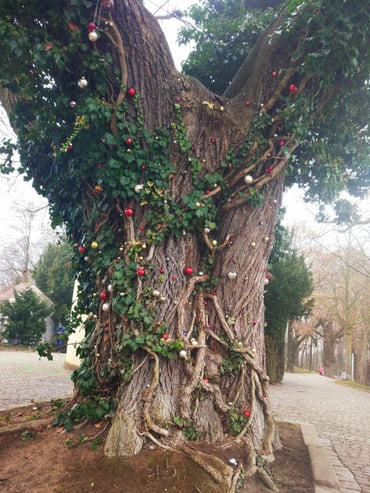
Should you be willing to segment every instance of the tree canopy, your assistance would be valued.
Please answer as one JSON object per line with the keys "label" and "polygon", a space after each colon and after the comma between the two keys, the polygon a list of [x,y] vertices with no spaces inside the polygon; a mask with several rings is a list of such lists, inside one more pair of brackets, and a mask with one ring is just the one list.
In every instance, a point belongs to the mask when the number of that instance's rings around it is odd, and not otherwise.
{"label": "tree canopy", "polygon": [[74,279],[70,269],[72,254],[71,245],[65,241],[58,240],[57,244],[53,243],[49,243],[36,265],[32,275],[38,288],[51,299],[54,305],[53,318],[56,324],[61,321],[64,323],[69,320],[71,310]]}
{"label": "tree canopy", "polygon": [[[284,14],[284,22],[273,32],[287,43],[294,43],[295,49],[292,61],[299,66],[298,71],[309,79],[307,91],[295,100],[279,117],[283,116],[286,122],[287,110],[294,121],[293,125],[285,130],[299,138],[299,146],[290,157],[286,181],[287,186],[295,183],[304,189],[306,199],[323,204],[318,218],[324,220],[334,215],[325,211],[326,204],[334,205],[335,218],[339,222],[349,222],[357,217],[356,207],[346,198],[340,198],[340,193],[345,191],[354,196],[363,198],[367,193],[369,182],[369,81],[368,48],[369,33],[366,27],[355,33],[360,17],[367,23],[368,12],[363,11],[363,5],[354,8],[351,2],[318,2],[290,1],[282,8],[283,2],[275,2],[267,5],[263,2],[246,2],[242,0],[224,1],[207,0],[190,8],[189,13],[194,26],[181,29],[179,37],[180,44],[194,40],[197,44],[183,65],[184,72],[198,78],[209,88],[219,94],[233,95],[229,87],[238,69],[252,50],[260,33],[274,17]],[[276,80],[281,70],[272,60],[269,84],[276,86]],[[258,109],[263,101],[250,101]],[[329,95],[332,91],[335,96],[329,101]],[[324,94],[324,100],[320,99],[319,93]]]}
{"label": "tree canopy", "polygon": [[267,371],[272,383],[281,382],[284,376],[286,353],[285,349],[287,326],[288,322],[310,314],[313,304],[312,293],[314,288],[312,274],[306,263],[305,257],[292,244],[292,233],[280,227],[279,235],[277,235],[278,246],[275,250],[270,260],[271,264],[270,271],[273,281],[266,286],[265,300],[266,312],[265,320],[266,320]]}

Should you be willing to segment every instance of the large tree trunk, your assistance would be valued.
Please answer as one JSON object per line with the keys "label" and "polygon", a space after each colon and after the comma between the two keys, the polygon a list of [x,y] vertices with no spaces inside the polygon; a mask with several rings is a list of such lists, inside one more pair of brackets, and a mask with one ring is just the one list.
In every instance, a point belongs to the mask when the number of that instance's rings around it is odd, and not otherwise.
{"label": "large tree trunk", "polygon": [[[174,108],[176,103],[181,109],[187,137],[192,145],[190,153],[183,153],[175,138],[170,146],[171,161],[176,167],[176,174],[169,183],[169,195],[179,203],[182,196],[195,189],[189,161],[196,157],[202,164],[202,174],[220,172],[220,164],[232,159],[222,172],[228,187],[221,189],[216,182],[213,189],[205,191],[195,208],[210,200],[214,201],[219,213],[218,232],[209,232],[205,223],[204,229],[191,234],[185,232],[179,239],[169,238],[151,249],[141,262],[151,269],[151,274],[140,280],[140,291],[156,289],[164,299],[156,307],[158,322],[166,321],[166,342],[180,340],[185,345],[186,357],[167,361],[145,346],[133,356],[133,378],[121,388],[120,404],[105,447],[107,455],[131,455],[139,452],[147,437],[170,447],[187,433],[180,434],[173,425],[175,417],[180,417],[189,435],[192,428],[199,439],[216,441],[224,439],[231,433],[227,418],[233,412],[237,412],[242,420],[244,410],[251,410],[249,422],[240,427],[240,440],[244,439],[254,447],[270,453],[272,432],[264,370],[264,311],[263,298],[264,272],[271,248],[272,238],[283,187],[282,177],[277,177],[264,190],[264,203],[256,208],[246,200],[237,198],[237,193],[248,190],[243,180],[247,169],[240,160],[227,156],[233,146],[236,150],[245,144],[255,113],[244,105],[244,96],[239,96],[238,102],[217,97],[193,80],[179,75],[171,62],[167,47],[155,21],[146,13],[139,2],[117,3],[113,17],[122,40],[127,68],[127,87],[134,86],[140,94],[146,127],[165,126],[176,119]],[[148,206],[138,209],[136,204],[134,221],[127,219],[125,224],[128,243],[146,238],[139,228]],[[269,73],[254,75],[254,89],[248,93],[250,100],[259,101],[262,82]],[[258,55],[263,65],[268,66],[272,49],[266,45]],[[184,274],[185,266],[191,266],[194,273],[191,277]],[[216,288],[210,288],[208,280],[219,280]],[[256,144],[250,144],[257,156],[261,152]],[[130,321],[124,330],[137,330]],[[259,181],[270,181],[263,173]],[[271,95],[264,94],[263,101]]]}

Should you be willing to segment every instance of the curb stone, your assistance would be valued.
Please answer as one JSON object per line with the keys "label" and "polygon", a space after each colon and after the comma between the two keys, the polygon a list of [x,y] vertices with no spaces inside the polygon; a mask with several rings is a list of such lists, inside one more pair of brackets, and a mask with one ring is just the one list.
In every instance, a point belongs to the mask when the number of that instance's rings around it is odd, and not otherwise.
{"label": "curb stone", "polygon": [[340,493],[340,486],[334,470],[328,458],[325,450],[321,443],[314,426],[310,424],[301,423],[300,425],[304,442],[308,449],[315,486],[314,493]]}

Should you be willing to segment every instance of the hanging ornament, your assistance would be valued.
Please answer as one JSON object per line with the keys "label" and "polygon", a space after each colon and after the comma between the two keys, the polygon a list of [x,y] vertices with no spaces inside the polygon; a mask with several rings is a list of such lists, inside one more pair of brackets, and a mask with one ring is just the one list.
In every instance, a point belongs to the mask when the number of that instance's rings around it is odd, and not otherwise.
{"label": "hanging ornament", "polygon": [[160,297],[160,291],[158,290],[153,290],[152,295],[157,298]]}
{"label": "hanging ornament", "polygon": [[83,254],[85,252],[86,248],[85,247],[81,245],[78,250],[79,250],[79,253]]}
{"label": "hanging ornament", "polygon": [[187,355],[186,351],[185,350],[181,350],[179,353],[179,356],[184,359],[186,359]]}
{"label": "hanging ornament", "polygon": [[279,74],[275,71],[272,71],[271,75],[273,76],[271,77],[275,77]]}
{"label": "hanging ornament", "polygon": [[250,413],[251,414],[249,409],[245,409],[244,412],[244,416],[248,418],[250,417]]}
{"label": "hanging ornament", "polygon": [[125,216],[128,217],[132,217],[134,213],[133,209],[129,208],[126,208],[124,211]]}
{"label": "hanging ornament", "polygon": [[190,276],[191,276],[193,272],[193,268],[190,266],[188,266],[184,268],[184,274]]}
{"label": "hanging ornament", "polygon": [[132,138],[127,138],[126,141],[125,140],[127,146],[131,146],[133,142]]}
{"label": "hanging ornament", "polygon": [[279,143],[279,146],[282,147],[285,145],[285,141],[283,140],[282,139]]}
{"label": "hanging ornament", "polygon": [[137,274],[140,276],[144,276],[145,274],[145,269],[141,267],[140,266],[137,270]]}
{"label": "hanging ornament", "polygon": [[297,92],[298,89],[296,85],[294,84],[290,84],[289,86],[289,90],[292,95],[294,93]]}
{"label": "hanging ornament", "polygon": [[76,101],[72,100],[73,101],[70,101],[69,105],[72,109],[76,107],[77,105]]}
{"label": "hanging ornament", "polygon": [[130,87],[129,89],[128,87],[127,93],[130,97],[134,97],[136,94],[136,89],[134,87]]}
{"label": "hanging ornament", "polygon": [[253,183],[254,179],[253,178],[251,175],[247,174],[244,178],[244,182],[248,185],[254,184]]}
{"label": "hanging ornament", "polygon": [[78,82],[78,86],[82,89],[86,88],[88,86],[88,82],[86,78],[85,77],[81,77]]}
{"label": "hanging ornament", "polygon": [[101,3],[101,7],[103,11],[109,11],[113,9],[115,5],[113,0],[102,0]]}
{"label": "hanging ornament", "polygon": [[162,338],[163,340],[167,340],[168,338],[168,334],[164,333],[163,335],[162,333]]}
{"label": "hanging ornament", "polygon": [[100,299],[102,300],[106,300],[107,298],[107,293],[103,292],[102,291],[99,295]]}
{"label": "hanging ornament", "polygon": [[91,42],[95,42],[99,39],[99,35],[95,30],[88,33],[88,38]]}
{"label": "hanging ornament", "polygon": [[102,306],[102,310],[105,312],[109,311],[110,307],[110,303],[106,302],[108,303],[104,303]]}
{"label": "hanging ornament", "polygon": [[265,168],[265,173],[271,175],[273,174],[273,168],[270,166],[269,166]]}
{"label": "hanging ornament", "polygon": [[253,318],[252,323],[254,327],[257,323],[257,320],[255,319],[254,320]]}
{"label": "hanging ornament", "polygon": [[113,291],[113,287],[110,283],[107,288],[108,292],[112,292]]}
{"label": "hanging ornament", "polygon": [[227,275],[229,279],[230,280],[235,280],[237,276],[237,273],[235,272],[230,271],[230,273],[229,271]]}
{"label": "hanging ornament", "polygon": [[99,247],[99,245],[97,241],[92,241],[91,246],[92,249],[97,250]]}
{"label": "hanging ornament", "polygon": [[198,344],[197,340],[194,338],[192,338],[191,341],[190,340],[192,346],[197,346]]}
{"label": "hanging ornament", "polygon": [[134,188],[134,190],[136,193],[140,193],[143,189],[144,187],[145,186],[141,184],[137,184]]}
{"label": "hanging ornament", "polygon": [[96,185],[94,188],[96,192],[101,193],[103,191],[103,187],[100,185]]}
{"label": "hanging ornament", "polygon": [[250,101],[246,101],[245,104],[246,107],[250,107],[251,106],[251,102]]}

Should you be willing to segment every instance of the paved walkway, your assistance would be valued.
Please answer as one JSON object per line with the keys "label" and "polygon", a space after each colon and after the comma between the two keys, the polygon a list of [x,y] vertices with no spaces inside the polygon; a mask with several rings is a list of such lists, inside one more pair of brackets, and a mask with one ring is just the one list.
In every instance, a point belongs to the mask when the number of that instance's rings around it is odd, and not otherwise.
{"label": "paved walkway", "polygon": [[48,361],[45,357],[40,360],[37,353],[33,351],[0,351],[0,410],[6,409],[18,406],[27,405],[35,401],[36,402],[48,401],[59,398],[70,397],[73,391],[73,383],[71,380],[71,371],[63,368],[65,358],[65,354],[53,353],[53,361]]}
{"label": "paved walkway", "polygon": [[294,422],[309,423],[315,426],[318,434],[327,450],[329,458],[334,468],[341,487],[341,493],[352,493],[357,492],[370,493],[370,393],[336,384],[333,380],[314,374],[294,374],[286,373],[282,385],[275,385],[270,387],[270,393],[273,410],[278,420]]}

